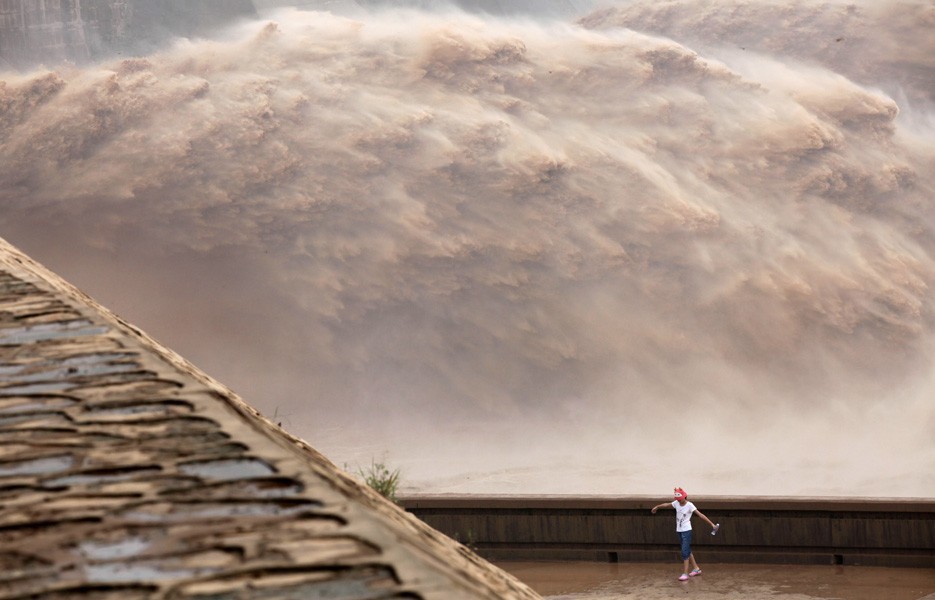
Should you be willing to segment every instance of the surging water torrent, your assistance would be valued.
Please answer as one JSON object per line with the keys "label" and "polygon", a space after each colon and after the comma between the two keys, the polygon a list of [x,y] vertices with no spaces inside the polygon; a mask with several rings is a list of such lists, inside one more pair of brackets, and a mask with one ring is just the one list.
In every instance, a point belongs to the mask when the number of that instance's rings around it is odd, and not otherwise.
{"label": "surging water torrent", "polygon": [[922,2],[725,2],[637,2],[596,10],[581,19],[479,16],[452,10],[278,11],[230,30],[224,39],[186,41],[149,56],[0,76],[0,234],[233,388],[274,420],[351,470],[375,458],[400,467],[411,490],[516,493],[663,493],[677,483],[696,494],[929,496],[935,492],[935,400],[932,395],[935,164],[933,9]]}

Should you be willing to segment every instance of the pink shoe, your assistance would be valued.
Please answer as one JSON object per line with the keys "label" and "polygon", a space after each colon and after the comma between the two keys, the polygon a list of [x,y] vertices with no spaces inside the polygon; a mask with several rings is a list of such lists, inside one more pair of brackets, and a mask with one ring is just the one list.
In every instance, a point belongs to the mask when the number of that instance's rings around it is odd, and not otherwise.
{"label": "pink shoe", "polygon": [[689,575],[683,573],[678,579],[681,581],[685,581],[689,579]]}
{"label": "pink shoe", "polygon": [[702,574],[702,572],[700,568],[695,568],[697,569],[692,570],[689,575],[690,577],[694,577]]}

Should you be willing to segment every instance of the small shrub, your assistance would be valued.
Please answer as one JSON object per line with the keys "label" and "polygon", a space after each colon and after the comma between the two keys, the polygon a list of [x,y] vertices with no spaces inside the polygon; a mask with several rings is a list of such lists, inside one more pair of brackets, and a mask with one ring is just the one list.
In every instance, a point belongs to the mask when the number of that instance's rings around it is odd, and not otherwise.
{"label": "small shrub", "polygon": [[360,468],[359,473],[368,485],[373,489],[389,500],[395,503],[397,502],[396,494],[400,479],[400,471],[397,469],[390,471],[383,462],[379,463],[372,461],[371,466],[366,470]]}

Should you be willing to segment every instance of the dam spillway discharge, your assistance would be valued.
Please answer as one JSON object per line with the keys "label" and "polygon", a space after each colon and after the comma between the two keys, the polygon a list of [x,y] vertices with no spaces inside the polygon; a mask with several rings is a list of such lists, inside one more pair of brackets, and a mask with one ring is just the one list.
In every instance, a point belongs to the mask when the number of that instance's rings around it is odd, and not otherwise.
{"label": "dam spillway discharge", "polygon": [[[185,39],[162,51],[77,67],[4,74],[0,89],[0,233],[249,398],[340,464],[368,464],[375,455],[400,468],[413,492],[472,494],[654,494],[677,481],[697,493],[798,496],[935,497],[935,372],[935,170],[930,1],[898,0],[848,2],[719,0],[709,8],[697,2],[643,0],[568,22],[422,10],[372,10],[348,14],[284,8],[230,28],[217,39]],[[180,0],[144,4],[179,7]]]}

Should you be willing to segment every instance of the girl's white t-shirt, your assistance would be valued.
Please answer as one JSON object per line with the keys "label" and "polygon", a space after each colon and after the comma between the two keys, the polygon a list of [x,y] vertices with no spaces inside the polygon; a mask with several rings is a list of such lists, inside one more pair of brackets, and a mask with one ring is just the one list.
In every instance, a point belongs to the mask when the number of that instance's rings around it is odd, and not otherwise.
{"label": "girl's white t-shirt", "polygon": [[686,501],[685,506],[681,505],[677,500],[672,502],[672,504],[675,509],[676,513],[677,527],[676,532],[692,531],[691,521],[691,517],[696,508],[692,502]]}

